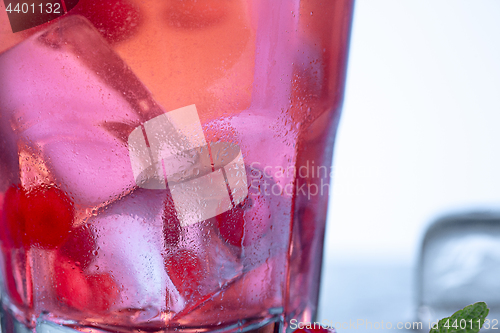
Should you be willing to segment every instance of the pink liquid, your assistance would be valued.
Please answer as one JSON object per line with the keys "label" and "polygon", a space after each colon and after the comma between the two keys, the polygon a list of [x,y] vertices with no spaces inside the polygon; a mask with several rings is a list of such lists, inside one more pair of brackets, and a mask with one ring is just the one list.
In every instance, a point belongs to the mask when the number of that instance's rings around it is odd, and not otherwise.
{"label": "pink liquid", "polygon": [[[163,1],[117,1],[116,6],[81,0],[69,16],[17,34],[7,34],[0,47],[0,95],[0,189],[3,296],[3,308],[24,325],[33,328],[38,318],[75,327],[90,327],[120,331],[176,329],[198,330],[254,328],[275,321],[285,324],[292,318],[310,322],[316,313],[333,141],[341,104],[352,2],[347,1],[323,8],[313,1],[303,1],[297,9],[288,2],[205,1]],[[218,208],[218,215],[195,222],[184,223],[170,183],[166,189],[143,188],[135,176],[129,137],[136,127],[143,129],[150,150],[154,139],[146,124],[165,113],[195,104],[205,141],[211,145],[211,167],[201,174],[224,173],[231,209]],[[240,149],[244,168],[234,177],[244,174],[245,194],[243,202],[237,201],[236,185],[230,182],[223,156],[216,156],[216,143],[230,143]]]}

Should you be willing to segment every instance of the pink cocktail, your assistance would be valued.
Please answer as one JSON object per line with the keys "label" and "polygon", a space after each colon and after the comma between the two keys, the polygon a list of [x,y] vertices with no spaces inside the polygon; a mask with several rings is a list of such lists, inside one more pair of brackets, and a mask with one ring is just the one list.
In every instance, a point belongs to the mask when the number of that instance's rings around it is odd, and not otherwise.
{"label": "pink cocktail", "polygon": [[286,329],[290,320],[312,321],[316,315],[333,142],[342,102],[352,5],[348,0],[322,4],[317,1],[174,0],[162,1],[119,0],[104,2],[84,0],[61,2],[61,16],[22,22],[22,10],[45,10],[38,2],[14,13],[15,5],[0,8],[0,217],[3,330],[16,333],[23,327],[41,332],[64,328],[120,332],[179,330],[188,331]]}

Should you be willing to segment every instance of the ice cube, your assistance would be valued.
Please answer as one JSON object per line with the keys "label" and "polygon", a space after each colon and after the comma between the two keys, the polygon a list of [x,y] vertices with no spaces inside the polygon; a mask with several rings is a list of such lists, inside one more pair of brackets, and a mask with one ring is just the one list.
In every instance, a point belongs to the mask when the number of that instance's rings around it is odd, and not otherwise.
{"label": "ice cube", "polygon": [[165,261],[165,268],[176,289],[180,294],[185,302],[185,307],[180,313],[188,313],[214,295],[218,294],[223,287],[241,276],[243,269],[240,257],[240,251],[222,240],[218,235],[212,220],[208,220],[199,223],[187,225],[182,227],[180,240],[176,247],[168,247],[164,255]]}
{"label": "ice cube", "polygon": [[122,309],[140,309],[153,308],[175,312],[181,311],[185,302],[169,278],[164,267],[164,259],[162,255],[164,251],[163,226],[163,213],[167,192],[142,189],[137,190],[112,204],[104,209],[88,221],[96,236],[97,251],[94,261],[87,269],[87,273],[96,273],[109,272],[115,279],[120,288],[120,300],[111,308],[115,310]]}
{"label": "ice cube", "polygon": [[48,320],[38,320],[36,328],[36,332],[45,333],[74,333],[79,332],[66,326],[59,325],[55,323],[47,321]]}
{"label": "ice cube", "polygon": [[173,318],[172,323],[183,325],[194,325],[205,326],[216,325],[222,322],[236,322],[242,318],[256,318],[269,316],[268,309],[279,309],[282,305],[282,301],[283,290],[281,289],[284,284],[283,280],[285,275],[285,256],[271,258],[255,268],[246,272],[220,290],[205,302],[199,304],[199,306],[180,313]]}
{"label": "ice cube", "polygon": [[[85,274],[109,273],[120,287],[120,299],[110,309],[116,311],[122,309],[154,309],[175,313],[188,311],[220,291],[221,287],[242,275],[243,268],[238,251],[221,240],[210,221],[206,221],[181,227],[174,213],[167,211],[172,200],[169,192],[139,188],[128,195],[97,212],[97,216],[89,219],[87,223],[96,236],[96,252],[91,264],[85,270]],[[177,228],[166,228],[167,224],[177,223]],[[180,233],[173,238],[171,233]]]}
{"label": "ice cube", "polygon": [[[230,128],[232,141],[239,145],[246,165],[250,167],[251,171],[256,170],[256,176],[250,178],[258,178],[263,177],[272,181],[277,184],[267,191],[273,191],[275,195],[291,199],[294,191],[293,182],[295,175],[295,164],[297,147],[298,133],[296,127],[291,127],[290,122],[286,117],[276,117],[272,116],[275,111],[267,109],[250,109],[230,118],[226,118],[207,123],[206,128],[207,136],[215,135],[210,131],[220,131],[225,128]],[[287,203],[291,206],[291,200]]]}
{"label": "ice cube", "polygon": [[293,195],[295,191],[294,179],[296,175],[295,162],[296,146],[294,133],[284,137],[280,135],[277,129],[282,127],[282,120],[266,116],[266,110],[253,111],[245,111],[233,117],[210,122],[206,124],[205,130],[207,137],[216,137],[215,131],[231,132],[229,136],[237,143],[244,161],[246,170],[248,194],[249,200],[243,205],[244,233],[242,242],[244,253],[243,258],[246,267],[260,264],[270,253],[263,254],[262,249],[268,249],[272,252],[277,248],[286,248],[288,241],[291,217],[291,208]]}
{"label": "ice cube", "polygon": [[435,321],[465,306],[478,301],[485,301],[490,309],[490,318],[494,318],[500,311],[500,281],[498,277],[500,273],[500,214],[496,212],[472,212],[445,216],[435,222],[428,228],[423,242],[418,275],[418,315],[422,320]]}
{"label": "ice cube", "polygon": [[[128,135],[136,128],[149,119],[164,113],[147,90],[126,65],[112,50],[88,21],[77,15],[71,15],[0,55],[0,88],[1,132],[5,137],[4,150],[16,152],[20,144],[41,150],[48,167],[56,182],[74,198],[76,204],[84,206],[95,206],[131,191],[135,186],[127,145]],[[5,162],[11,170],[17,165],[16,153],[11,153]],[[164,124],[174,141],[181,136],[170,124]]]}

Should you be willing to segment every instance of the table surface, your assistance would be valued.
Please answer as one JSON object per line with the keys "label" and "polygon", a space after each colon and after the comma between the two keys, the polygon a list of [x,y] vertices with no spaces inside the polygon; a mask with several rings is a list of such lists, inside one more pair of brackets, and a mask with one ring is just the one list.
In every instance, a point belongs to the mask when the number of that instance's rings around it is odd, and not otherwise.
{"label": "table surface", "polygon": [[[397,329],[398,323],[400,327],[409,326],[415,322],[414,267],[409,264],[340,263],[328,262],[324,265],[318,321],[332,322],[338,332],[354,332],[359,333],[372,332],[383,327],[385,331],[398,332],[412,332],[412,329]],[[423,323],[424,331],[429,332],[428,327],[429,323]],[[337,323],[342,323],[342,329]]]}

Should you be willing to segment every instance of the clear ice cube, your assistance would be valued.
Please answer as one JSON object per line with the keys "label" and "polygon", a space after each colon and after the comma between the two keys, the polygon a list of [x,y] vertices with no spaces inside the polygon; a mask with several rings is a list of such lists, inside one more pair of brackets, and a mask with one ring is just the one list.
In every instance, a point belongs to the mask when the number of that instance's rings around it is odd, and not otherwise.
{"label": "clear ice cube", "polygon": [[[40,150],[56,182],[71,195],[77,204],[86,207],[97,206],[132,190],[135,184],[127,147],[127,139],[132,130],[149,119],[165,112],[155,102],[149,92],[86,19],[77,15],[70,15],[0,55],[0,87],[1,131],[5,137],[4,150],[16,152],[20,143]],[[4,162],[12,169],[18,162],[12,158]],[[171,136],[177,136],[172,127]]]}
{"label": "clear ice cube", "polygon": [[[120,287],[120,300],[114,305],[112,311],[125,308],[138,309],[157,308],[174,314],[195,307],[220,291],[221,287],[243,274],[238,251],[221,240],[209,220],[179,228],[179,238],[173,246],[166,240],[164,225],[173,222],[166,219],[169,200],[167,191],[137,190],[97,212],[96,216],[89,219],[88,224],[94,231],[97,241],[97,248],[94,261],[87,270],[89,274],[103,272],[108,272],[113,276]],[[189,264],[182,255],[188,252],[200,266],[194,277],[187,275],[192,281],[179,281],[178,271],[198,269]],[[171,257],[179,259],[179,267],[175,267],[173,272],[168,266]]]}
{"label": "clear ice cube", "polygon": [[482,301],[486,302],[490,309],[490,319],[497,318],[500,311],[500,250],[500,214],[491,212],[475,213],[451,215],[441,218],[429,227],[423,242],[418,275],[418,287],[419,317],[426,321],[435,321],[449,315],[457,310],[475,302]]}

